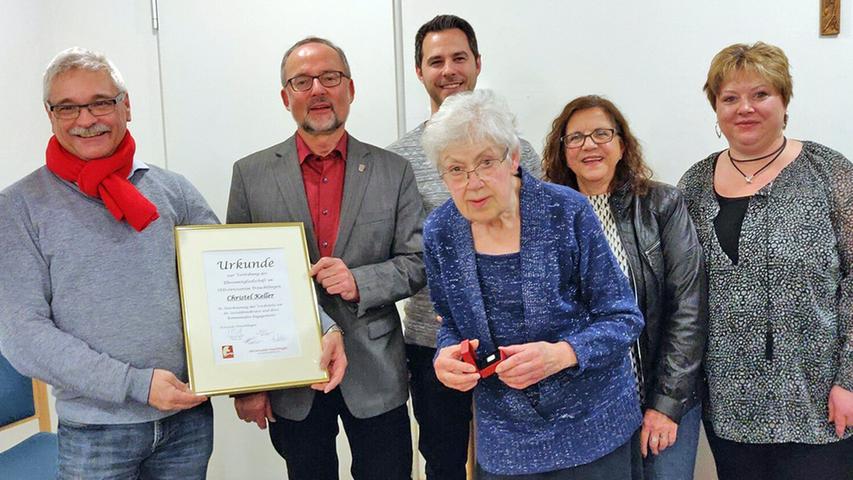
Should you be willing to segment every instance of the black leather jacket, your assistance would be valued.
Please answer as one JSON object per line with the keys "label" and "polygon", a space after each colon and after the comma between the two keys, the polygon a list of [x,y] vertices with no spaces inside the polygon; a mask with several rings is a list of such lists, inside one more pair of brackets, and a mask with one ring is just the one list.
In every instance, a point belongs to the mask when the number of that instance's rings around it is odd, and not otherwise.
{"label": "black leather jacket", "polygon": [[610,205],[628,261],[632,286],[636,294],[638,305],[645,318],[645,327],[639,339],[642,371],[645,387],[645,408],[652,408],[679,422],[683,414],[693,407],[701,397],[702,380],[701,365],[706,344],[708,311],[705,291],[707,284],[702,250],[682,195],[678,188],[652,181],[648,193],[642,196],[636,195],[626,186],[614,191],[610,197]]}

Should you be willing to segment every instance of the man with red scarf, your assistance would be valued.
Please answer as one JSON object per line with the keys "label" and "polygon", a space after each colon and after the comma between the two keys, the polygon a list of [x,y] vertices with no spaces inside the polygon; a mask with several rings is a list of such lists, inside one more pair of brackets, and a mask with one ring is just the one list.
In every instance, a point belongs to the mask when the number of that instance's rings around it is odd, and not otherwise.
{"label": "man with red scarf", "polygon": [[126,126],[131,117],[130,97],[118,71],[104,55],[77,47],[61,52],[48,67],[44,77],[44,104],[54,135],[47,144],[46,164],[0,193],[0,349],[17,370],[53,385],[59,422],[59,478],[205,478],[213,441],[211,404],[188,390],[173,234],[174,225],[219,223],[216,217],[198,191],[183,177],[146,163],[136,154],[134,140]]}

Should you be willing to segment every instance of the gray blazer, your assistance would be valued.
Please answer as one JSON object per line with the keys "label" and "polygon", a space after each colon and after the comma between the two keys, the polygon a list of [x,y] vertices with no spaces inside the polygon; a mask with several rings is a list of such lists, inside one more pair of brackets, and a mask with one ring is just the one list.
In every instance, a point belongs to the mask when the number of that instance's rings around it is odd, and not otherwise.
{"label": "gray blazer", "polygon": [[[357,418],[369,418],[389,411],[405,403],[408,396],[404,347],[400,319],[395,306],[395,301],[411,296],[426,284],[422,255],[422,227],[424,212],[410,163],[394,153],[361,142],[349,135],[344,185],[339,229],[333,256],[341,258],[351,270],[359,289],[360,299],[358,304],[345,301],[338,295],[328,295],[321,286],[317,286],[318,302],[343,330],[348,367],[340,388],[348,408]],[[284,142],[243,158],[234,164],[226,223],[304,222],[311,263],[320,258],[297,155],[295,135]],[[313,402],[314,391],[306,387],[270,392],[273,411],[284,418],[298,421],[306,418]]]}

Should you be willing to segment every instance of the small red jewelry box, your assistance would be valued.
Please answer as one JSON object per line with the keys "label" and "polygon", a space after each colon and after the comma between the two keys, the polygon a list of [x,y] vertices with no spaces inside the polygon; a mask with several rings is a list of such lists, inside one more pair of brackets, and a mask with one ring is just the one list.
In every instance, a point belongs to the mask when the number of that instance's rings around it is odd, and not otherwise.
{"label": "small red jewelry box", "polygon": [[486,378],[494,373],[498,364],[507,358],[505,353],[501,350],[497,350],[488,354],[481,360],[477,358],[476,351],[467,339],[461,343],[460,347],[463,361],[469,364],[473,365],[477,368],[481,378]]}

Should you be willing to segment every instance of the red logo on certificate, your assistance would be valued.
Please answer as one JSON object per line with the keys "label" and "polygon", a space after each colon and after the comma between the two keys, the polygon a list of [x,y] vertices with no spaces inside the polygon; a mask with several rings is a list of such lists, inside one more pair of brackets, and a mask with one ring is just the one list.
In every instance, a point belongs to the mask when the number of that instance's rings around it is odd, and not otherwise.
{"label": "red logo on certificate", "polygon": [[234,357],[234,350],[232,345],[223,345],[221,348],[222,358],[225,359],[229,359]]}

